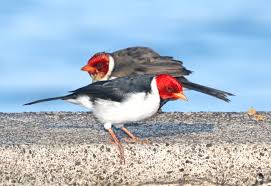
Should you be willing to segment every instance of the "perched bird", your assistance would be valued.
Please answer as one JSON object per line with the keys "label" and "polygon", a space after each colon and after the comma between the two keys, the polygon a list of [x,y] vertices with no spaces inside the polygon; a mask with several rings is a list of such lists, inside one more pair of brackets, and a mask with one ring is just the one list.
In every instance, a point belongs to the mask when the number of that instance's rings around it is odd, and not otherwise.
{"label": "perched bird", "polygon": [[50,98],[39,100],[25,104],[26,105],[30,105],[41,102],[56,100],[64,100],[91,109],[95,117],[104,124],[104,128],[109,132],[120,151],[120,156],[124,161],[124,153],[122,145],[110,126],[114,125],[116,128],[121,128],[133,141],[138,141],[140,140],[124,127],[124,123],[138,121],[149,117],[153,115],[158,111],[161,100],[173,100],[180,99],[187,100],[183,92],[183,85],[170,75],[161,74],[163,75],[152,76],[148,75],[140,76],[133,76],[118,78],[113,80],[96,82],[84,87],[71,92],[71,94],[63,96]]}
{"label": "perched bird", "polygon": [[227,96],[233,96],[233,94],[223,91],[201,85],[191,82],[184,77],[192,73],[192,72],[184,67],[182,62],[171,57],[167,56],[161,56],[156,52],[149,48],[145,47],[132,47],[113,52],[113,53],[102,52],[96,54],[89,59],[87,64],[81,70],[88,72],[94,81],[99,81],[117,78],[117,77],[121,77],[133,75],[143,75],[148,74],[152,75],[163,74],[169,74],[175,77],[179,82],[183,84],[184,88],[190,89],[196,91],[209,95],[228,102],[230,101]]}

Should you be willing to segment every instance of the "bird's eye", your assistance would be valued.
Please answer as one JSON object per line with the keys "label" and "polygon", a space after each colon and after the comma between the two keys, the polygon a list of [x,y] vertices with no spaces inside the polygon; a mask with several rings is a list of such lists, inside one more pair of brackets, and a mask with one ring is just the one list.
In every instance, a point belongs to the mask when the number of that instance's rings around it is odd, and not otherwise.
{"label": "bird's eye", "polygon": [[171,93],[175,90],[171,87],[167,87],[166,89],[168,93]]}
{"label": "bird's eye", "polygon": [[104,65],[102,64],[104,63],[98,63],[94,66],[98,69],[102,69]]}

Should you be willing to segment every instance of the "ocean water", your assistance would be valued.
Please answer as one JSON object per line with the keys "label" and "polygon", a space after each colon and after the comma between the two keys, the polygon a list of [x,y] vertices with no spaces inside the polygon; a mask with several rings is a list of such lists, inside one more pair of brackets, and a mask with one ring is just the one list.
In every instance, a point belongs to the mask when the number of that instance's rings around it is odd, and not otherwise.
{"label": "ocean water", "polygon": [[269,9],[271,3],[266,1],[248,2],[244,0],[238,1],[233,0],[220,2],[208,1],[201,2],[195,1],[184,2],[175,0],[170,3],[162,0],[140,1],[88,1],[72,2],[47,0],[49,1],[34,1],[28,0],[18,1],[12,0],[1,3],[0,12],[0,112],[51,111],[85,111],[81,107],[60,101],[44,103],[31,106],[21,106],[27,102],[42,98],[64,95],[69,91],[91,83],[89,75],[79,70],[94,53],[102,51],[110,52],[132,46],[147,46],[152,48],[162,55],[172,56],[183,61],[185,66],[195,72],[188,79],[194,82],[235,93],[231,103],[226,103],[211,97],[192,91],[186,91],[189,102],[174,101],[169,103],[164,107],[164,111],[245,111],[252,106],[258,110],[271,111],[271,88],[270,84],[271,78],[270,72],[271,66],[271,13]]}

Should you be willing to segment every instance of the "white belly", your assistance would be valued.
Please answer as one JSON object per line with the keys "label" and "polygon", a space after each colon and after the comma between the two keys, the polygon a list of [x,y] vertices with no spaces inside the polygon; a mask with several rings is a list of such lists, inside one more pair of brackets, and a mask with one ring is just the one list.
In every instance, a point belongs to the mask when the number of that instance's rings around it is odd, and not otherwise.
{"label": "white belly", "polygon": [[123,124],[127,122],[132,122],[142,120],[151,116],[155,114],[159,108],[160,104],[160,98],[155,79],[151,82],[151,93],[133,93],[127,96],[127,99],[122,102],[117,102],[108,100],[100,99],[96,99],[94,103],[93,103],[88,96],[84,95],[79,96],[75,99],[69,99],[65,101],[67,101],[76,104],[78,104],[89,109],[91,109],[96,118],[103,123],[111,126],[111,124]]}
{"label": "white belly", "polygon": [[138,93],[131,96],[125,101],[121,103],[119,102],[115,102],[106,100],[102,100],[100,99],[96,101],[93,107],[93,113],[101,122],[105,123],[109,123],[116,124],[129,122],[138,121],[149,117],[156,113],[159,108],[160,102],[160,98],[158,94],[154,93],[150,94],[142,93]]}
{"label": "white belly", "polygon": [[70,99],[66,100],[66,101],[71,103],[80,105],[91,110],[92,110],[93,106],[93,105],[88,96],[84,95],[80,95],[82,96],[77,97],[77,99]]}

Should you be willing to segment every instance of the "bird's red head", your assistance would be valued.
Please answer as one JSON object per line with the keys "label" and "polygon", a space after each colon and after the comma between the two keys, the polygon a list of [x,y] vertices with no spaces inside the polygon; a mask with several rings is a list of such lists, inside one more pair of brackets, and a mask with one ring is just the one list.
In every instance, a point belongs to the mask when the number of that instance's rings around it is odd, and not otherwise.
{"label": "bird's red head", "polygon": [[180,99],[187,100],[187,99],[183,93],[183,87],[181,83],[175,78],[169,75],[165,74],[161,74],[161,75],[156,76],[156,80],[157,86],[161,99],[167,100],[173,100]]}
{"label": "bird's red head", "polygon": [[103,80],[108,73],[109,69],[109,65],[110,59],[108,58],[110,58],[109,54],[105,53],[98,53],[94,55],[88,60],[87,66],[86,64],[81,70],[86,71],[90,74],[95,81]]}

